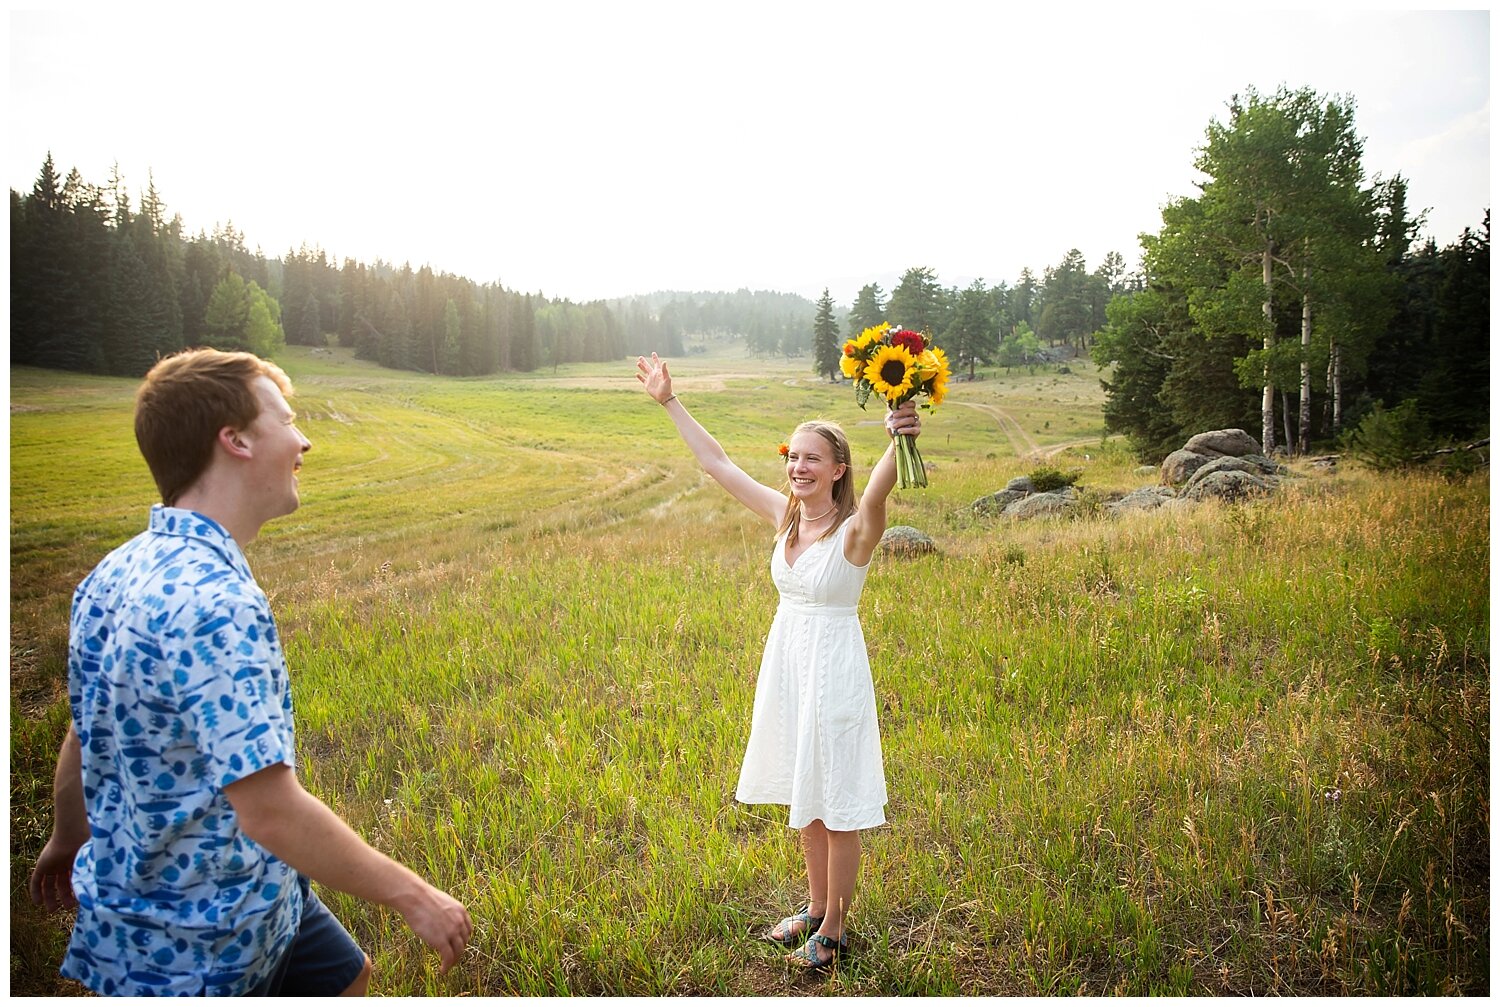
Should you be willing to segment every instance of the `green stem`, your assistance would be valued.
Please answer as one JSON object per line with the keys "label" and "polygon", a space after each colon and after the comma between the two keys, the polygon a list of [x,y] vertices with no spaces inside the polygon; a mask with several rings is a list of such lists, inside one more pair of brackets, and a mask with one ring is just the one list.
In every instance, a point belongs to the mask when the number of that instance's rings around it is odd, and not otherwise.
{"label": "green stem", "polygon": [[914,438],[908,435],[898,434],[896,438],[898,481],[899,488],[922,488],[928,485],[924,466]]}

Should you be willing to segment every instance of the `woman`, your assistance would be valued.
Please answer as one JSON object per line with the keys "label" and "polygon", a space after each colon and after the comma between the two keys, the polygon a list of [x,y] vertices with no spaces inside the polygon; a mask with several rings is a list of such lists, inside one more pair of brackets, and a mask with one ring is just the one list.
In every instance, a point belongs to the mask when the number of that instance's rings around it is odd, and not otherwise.
{"label": "woman", "polygon": [[[800,830],[809,883],[809,901],[802,911],[782,920],[764,936],[775,943],[799,948],[788,959],[810,970],[831,966],[847,948],[845,921],[855,889],[861,853],[860,830],[883,825],[886,796],[872,678],[856,607],[870,561],[886,527],[886,500],[897,479],[894,441],[873,469],[862,500],[856,503],[848,442],[837,425],[813,421],[797,426],[787,446],[785,494],[751,478],[730,460],[716,440],[693,419],[673,391],[669,367],[653,353],[650,361],[639,357],[637,377],[653,400],[663,405],[698,462],[726,491],[777,530],[770,569],[781,599],[759,670],[749,740],[735,797],[742,802],[788,804],[790,827]],[[910,401],[886,416],[887,434],[920,434],[920,422]]]}

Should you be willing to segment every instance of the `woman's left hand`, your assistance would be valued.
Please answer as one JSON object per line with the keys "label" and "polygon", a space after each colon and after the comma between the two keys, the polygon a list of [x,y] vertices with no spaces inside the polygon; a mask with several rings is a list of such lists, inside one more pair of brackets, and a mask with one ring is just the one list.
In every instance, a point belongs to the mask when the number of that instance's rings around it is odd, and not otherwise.
{"label": "woman's left hand", "polygon": [[889,436],[901,435],[918,436],[922,428],[915,401],[909,400],[892,411],[888,412],[885,422],[885,426]]}

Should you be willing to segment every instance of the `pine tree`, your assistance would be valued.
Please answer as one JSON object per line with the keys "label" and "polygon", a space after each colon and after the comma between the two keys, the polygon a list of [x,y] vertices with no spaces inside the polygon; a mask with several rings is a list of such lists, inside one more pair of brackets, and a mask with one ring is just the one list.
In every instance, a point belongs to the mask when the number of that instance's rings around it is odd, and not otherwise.
{"label": "pine tree", "polygon": [[906,271],[892,292],[887,314],[891,322],[902,327],[933,335],[946,329],[948,307],[933,270],[927,267],[913,267]]}
{"label": "pine tree", "polygon": [[155,348],[158,330],[154,320],[155,310],[151,277],[146,264],[138,253],[127,228],[116,231],[113,242],[110,275],[109,302],[102,335],[104,363],[107,373],[142,377],[156,360]]}
{"label": "pine tree", "polygon": [[956,306],[952,322],[943,337],[945,350],[953,359],[957,367],[968,366],[970,379],[974,377],[976,364],[989,362],[992,348],[996,347],[995,324],[992,314],[992,300],[990,292],[982,280],[977,279],[955,298]]}
{"label": "pine tree", "polygon": [[826,287],[817,303],[812,335],[815,372],[823,375],[830,381],[837,380],[841,373],[840,361],[841,349],[838,325],[834,315],[834,306],[829,291]]}
{"label": "pine tree", "polygon": [[1042,306],[1037,327],[1037,336],[1053,345],[1060,343],[1082,350],[1086,348],[1086,338],[1094,329],[1091,294],[1085,262],[1081,252],[1075,248],[1069,251],[1057,266],[1046,270],[1040,296]]}
{"label": "pine tree", "polygon": [[441,360],[442,370],[439,372],[452,375],[460,373],[461,365],[460,346],[461,322],[457,306],[451,297],[446,300],[443,319],[443,338]]}
{"label": "pine tree", "polygon": [[861,288],[856,297],[848,318],[848,331],[851,336],[857,336],[866,329],[879,325],[885,318],[885,310],[882,301],[882,294],[879,285],[872,283]]}
{"label": "pine tree", "polygon": [[205,308],[204,328],[208,344],[222,350],[240,350],[249,349],[244,339],[249,316],[250,299],[246,282],[238,273],[230,272],[213,288]]}
{"label": "pine tree", "polygon": [[67,211],[63,204],[59,179],[49,151],[29,197],[22,200],[12,197],[11,352],[13,362],[46,367],[66,367],[71,358],[66,320],[70,301],[78,296],[68,258]]}

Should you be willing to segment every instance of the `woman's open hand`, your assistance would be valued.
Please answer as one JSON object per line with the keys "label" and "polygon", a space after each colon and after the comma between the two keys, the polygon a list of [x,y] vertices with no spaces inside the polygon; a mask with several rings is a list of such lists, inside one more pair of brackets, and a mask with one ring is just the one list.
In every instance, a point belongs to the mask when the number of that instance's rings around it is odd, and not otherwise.
{"label": "woman's open hand", "polygon": [[649,361],[643,357],[638,357],[637,364],[638,371],[636,377],[642,383],[647,394],[660,404],[665,404],[672,396],[672,379],[666,362],[661,360],[654,351]]}

